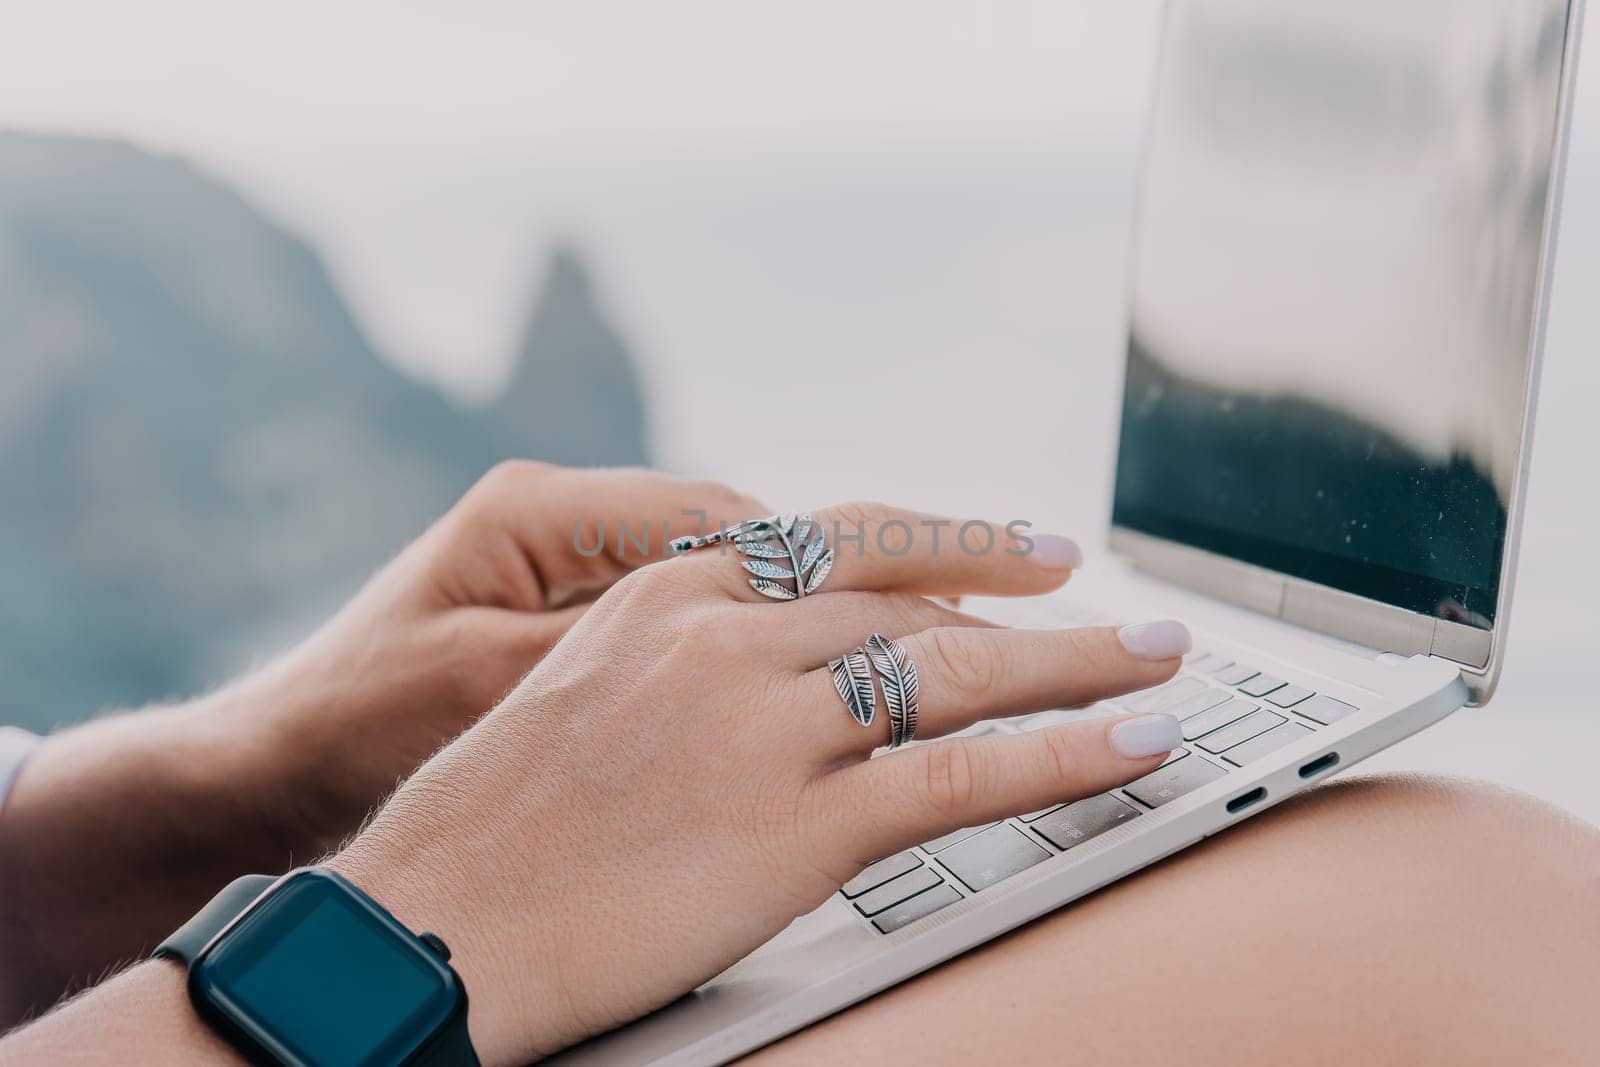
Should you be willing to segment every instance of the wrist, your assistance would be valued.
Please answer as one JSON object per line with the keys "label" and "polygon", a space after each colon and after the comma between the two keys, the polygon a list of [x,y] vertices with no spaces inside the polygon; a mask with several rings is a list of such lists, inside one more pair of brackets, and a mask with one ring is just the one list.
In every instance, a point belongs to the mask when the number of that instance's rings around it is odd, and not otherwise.
{"label": "wrist", "polygon": [[580,1039],[585,1033],[561,984],[550,922],[553,900],[513,898],[495,883],[470,845],[460,850],[430,839],[425,832],[412,833],[387,810],[377,823],[326,864],[368,895],[413,932],[432,931],[449,945],[452,963],[469,997],[468,1024],[476,1050],[484,1066],[524,1063],[549,1054]]}
{"label": "wrist", "polygon": [[244,871],[276,872],[332,851],[356,827],[363,812],[333,811],[317,784],[314,757],[299,723],[305,719],[307,699],[288,678],[270,670],[253,674],[171,710],[158,742],[171,758],[163,773],[167,780],[188,781],[191,794],[212,797],[229,824],[246,839],[257,843],[259,855]]}
{"label": "wrist", "polygon": [[266,769],[265,738],[249,723],[224,717],[204,701],[103,718],[47,738],[17,776],[0,823],[0,945],[0,1026],[52,1004],[66,989],[88,983],[117,961],[139,957],[207,899],[216,886],[245,871],[285,869],[303,846],[282,817],[278,788]]}
{"label": "wrist", "polygon": [[332,852],[349,839],[375,807],[409,774],[462,728],[450,694],[433,692],[434,669],[425,646],[399,654],[363,628],[361,616],[340,615],[280,659],[214,695],[227,714],[251,717],[250,731],[267,747],[275,778],[269,785],[283,800],[284,827],[301,842],[295,853],[302,861]]}
{"label": "wrist", "polygon": [[131,969],[120,979],[127,982],[128,1005],[123,1015],[137,1022],[149,1021],[158,1036],[148,1044],[160,1057],[171,1062],[218,1064],[243,1064],[243,1058],[207,1026],[194,1009],[188,994],[186,970],[174,961],[153,959]]}
{"label": "wrist", "polygon": [[0,1061],[34,1063],[69,1062],[83,1066],[169,1063],[231,1065],[245,1062],[205,1026],[189,1003],[184,970],[171,962],[155,960],[134,967],[0,1040]]}
{"label": "wrist", "polygon": [[265,667],[197,701],[197,711],[213,724],[224,723],[230,736],[223,745],[242,758],[241,781],[250,782],[259,800],[263,831],[282,846],[285,861],[268,868],[275,871],[291,865],[289,858],[302,863],[331,852],[353,833],[380,795],[356,788],[335,762],[338,751],[335,729],[344,710],[315,674],[299,665],[294,657]]}

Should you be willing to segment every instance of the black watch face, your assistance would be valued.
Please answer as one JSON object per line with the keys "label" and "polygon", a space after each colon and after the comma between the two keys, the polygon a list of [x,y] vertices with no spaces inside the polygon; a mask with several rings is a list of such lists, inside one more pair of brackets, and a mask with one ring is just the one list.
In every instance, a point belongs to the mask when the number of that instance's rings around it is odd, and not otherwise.
{"label": "black watch face", "polygon": [[435,1033],[452,1014],[460,994],[456,976],[389,915],[330,875],[310,870],[286,882],[203,955],[190,975],[191,990],[223,1023],[283,1063],[338,1067],[365,1067],[398,1062]]}

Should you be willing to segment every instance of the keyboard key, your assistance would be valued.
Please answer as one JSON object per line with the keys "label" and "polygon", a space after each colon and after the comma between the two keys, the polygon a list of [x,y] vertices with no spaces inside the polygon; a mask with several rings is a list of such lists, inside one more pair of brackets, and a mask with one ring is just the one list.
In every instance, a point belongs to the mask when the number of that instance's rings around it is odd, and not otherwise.
{"label": "keyboard key", "polygon": [[1295,712],[1323,725],[1330,725],[1361,709],[1326,695],[1318,694],[1295,706]]}
{"label": "keyboard key", "polygon": [[1212,753],[1220,753],[1259,735],[1286,721],[1284,717],[1271,711],[1261,710],[1209,735],[1197,743],[1202,750]]}
{"label": "keyboard key", "polygon": [[943,878],[931,867],[922,866],[887,883],[854,900],[854,905],[861,914],[871,917],[907,900],[941,883]]}
{"label": "keyboard key", "polygon": [[1205,682],[1194,678],[1181,677],[1158,688],[1135,694],[1120,701],[1130,712],[1141,713],[1157,712],[1206,688]]}
{"label": "keyboard key", "polygon": [[1247,696],[1261,697],[1285,686],[1286,682],[1282,679],[1268,674],[1258,674],[1254,678],[1238,685],[1239,690]]}
{"label": "keyboard key", "polygon": [[937,853],[959,842],[996,824],[990,823],[961,829],[942,836],[922,845],[922,849],[931,854]]}
{"label": "keyboard key", "polygon": [[1237,685],[1254,677],[1259,673],[1255,668],[1240,664],[1236,664],[1213,675],[1221,682],[1228,685]]}
{"label": "keyboard key", "polygon": [[870,865],[843,886],[841,891],[846,897],[853,898],[869,891],[922,865],[922,859],[910,851],[906,851],[878,861]]}
{"label": "keyboard key", "polygon": [[1278,749],[1291,744],[1315,733],[1315,731],[1298,723],[1287,722],[1231,749],[1222,756],[1225,760],[1238,766],[1243,766]]}
{"label": "keyboard key", "polygon": [[1230,665],[1232,661],[1215,653],[1195,650],[1185,658],[1185,668],[1198,673],[1210,673]]}
{"label": "keyboard key", "polygon": [[1193,741],[1259,710],[1259,705],[1240,698],[1234,698],[1206,711],[1183,720],[1182,724],[1184,741]]}
{"label": "keyboard key", "polygon": [[1049,853],[1018,830],[1008,825],[999,825],[944,850],[938,861],[974,892],[978,892],[1018,873],[1049,857]]}
{"label": "keyboard key", "polygon": [[1151,808],[1159,807],[1217,779],[1225,776],[1226,770],[1202,759],[1190,757],[1167,764],[1148,775],[1126,786],[1124,790],[1128,795]]}
{"label": "keyboard key", "polygon": [[1060,804],[1043,809],[1018,817],[1020,822],[1027,823],[1031,823],[1065,806]]}
{"label": "keyboard key", "polygon": [[1211,664],[1205,669],[1214,676],[1229,668],[1235,666],[1234,661],[1218,655],[1217,661]]}
{"label": "keyboard key", "polygon": [[873,919],[873,924],[881,933],[888,934],[962,899],[960,893],[949,885],[941,885],[909,899]]}
{"label": "keyboard key", "polygon": [[1033,824],[1032,829],[1058,848],[1064,851],[1140,814],[1138,810],[1109,794],[1104,794],[1077,802],[1060,809]]}
{"label": "keyboard key", "polygon": [[1231,694],[1224,690],[1208,687],[1204,691],[1196,694],[1165,710],[1181,721],[1201,712],[1222,704],[1230,699]]}
{"label": "keyboard key", "polygon": [[1301,686],[1293,685],[1287,685],[1272,692],[1266,697],[1269,702],[1281,708],[1285,708],[1293,706],[1313,695],[1313,691]]}

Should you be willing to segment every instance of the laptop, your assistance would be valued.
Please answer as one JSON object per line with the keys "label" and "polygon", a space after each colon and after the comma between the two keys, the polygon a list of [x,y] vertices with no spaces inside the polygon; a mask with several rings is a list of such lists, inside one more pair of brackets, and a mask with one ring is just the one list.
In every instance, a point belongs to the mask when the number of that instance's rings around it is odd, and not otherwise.
{"label": "laptop", "polygon": [[831,899],[714,980],[657,1013],[564,1053],[567,1064],[723,1063],[827,1016],[1254,815],[1494,692],[1507,633],[1582,3],[1578,0],[1170,0],[1165,13],[1132,259],[1126,365],[1110,536],[1115,564],[1087,571],[1053,598],[972,605],[1003,622],[1041,626],[1173,616],[1190,623],[1197,645],[1174,681],[1083,712],[1055,711],[974,726],[974,731],[1028,731],[1086,714],[1167,711],[1183,720],[1184,746],[1151,775],[1105,794],[954,833],[874,863]]}

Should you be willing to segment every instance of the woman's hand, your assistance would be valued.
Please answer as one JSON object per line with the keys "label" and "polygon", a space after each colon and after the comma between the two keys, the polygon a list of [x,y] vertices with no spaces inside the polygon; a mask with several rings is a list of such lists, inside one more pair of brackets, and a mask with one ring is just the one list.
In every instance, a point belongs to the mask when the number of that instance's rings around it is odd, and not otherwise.
{"label": "woman's hand", "polygon": [[924,517],[855,504],[817,514],[829,534],[865,524],[864,548],[836,537],[834,571],[815,594],[784,604],[753,593],[736,555],[708,549],[636,572],[611,590],[501,705],[415,774],[334,864],[412,927],[436,930],[450,943],[472,1001],[470,1024],[485,1064],[520,1063],[659,1007],[718,973],[820,903],[870,861],[955,829],[1103,791],[1152,770],[1180,740],[1176,722],[1166,716],[1093,720],[1029,733],[938,741],[867,759],[890,739],[884,714],[864,730],[847,713],[825,665],[878,631],[901,641],[921,675],[920,738],[954,733],[982,718],[1077,704],[1157,684],[1174,674],[1189,637],[1179,624],[1059,632],[998,629],[923,598],[934,595],[1037,593],[1063,584],[1079,556],[1069,541],[1041,537],[1026,556],[997,528],[995,550],[979,557],[919,535],[903,555],[879,552],[876,530],[893,521],[927,534]]}
{"label": "woman's hand", "polygon": [[497,465],[428,531],[386,566],[336,617],[280,662],[241,683],[237,703],[264,711],[278,743],[276,762],[296,775],[283,792],[296,798],[314,834],[328,849],[339,843],[395,783],[496,704],[554,645],[612,583],[635,568],[666,555],[666,539],[761,510],[755,501],[715,483],[690,481],[638,469],[570,470],[527,460]]}

